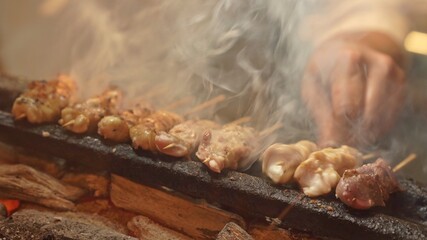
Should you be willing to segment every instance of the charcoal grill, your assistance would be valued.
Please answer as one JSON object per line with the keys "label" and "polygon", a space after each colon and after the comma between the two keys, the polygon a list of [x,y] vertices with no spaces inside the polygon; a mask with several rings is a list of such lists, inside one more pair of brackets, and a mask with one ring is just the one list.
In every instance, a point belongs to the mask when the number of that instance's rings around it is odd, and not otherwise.
{"label": "charcoal grill", "polygon": [[[29,150],[35,155],[48,155],[65,159],[71,164],[88,167],[97,170],[105,170],[145,185],[153,187],[167,187],[196,198],[202,198],[243,215],[258,218],[277,218],[285,208],[289,210],[279,225],[284,228],[290,228],[308,232],[316,236],[323,236],[333,238],[356,239],[427,239],[427,188],[410,179],[400,179],[400,184],[406,190],[393,194],[386,207],[380,207],[365,211],[351,209],[343,204],[332,195],[313,199],[306,197],[295,185],[276,186],[265,178],[234,171],[224,171],[220,174],[212,173],[200,162],[174,158],[155,154],[143,151],[136,151],[128,144],[117,144],[107,141],[96,135],[75,135],[54,124],[36,125],[29,124],[24,121],[14,121],[12,117],[8,111],[12,103],[14,94],[1,94],[0,99],[1,104],[0,119],[0,141]],[[250,171],[260,172],[256,163]]]}

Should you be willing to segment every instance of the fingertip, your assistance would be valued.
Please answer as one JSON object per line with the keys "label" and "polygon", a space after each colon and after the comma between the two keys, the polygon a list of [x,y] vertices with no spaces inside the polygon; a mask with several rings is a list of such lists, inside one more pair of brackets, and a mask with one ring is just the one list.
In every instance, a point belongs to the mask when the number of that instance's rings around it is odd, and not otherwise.
{"label": "fingertip", "polygon": [[319,129],[318,140],[318,145],[321,147],[334,147],[332,148],[338,147],[344,144],[348,145],[348,144],[352,143],[352,137],[351,139],[352,134],[349,127],[339,121],[333,121]]}

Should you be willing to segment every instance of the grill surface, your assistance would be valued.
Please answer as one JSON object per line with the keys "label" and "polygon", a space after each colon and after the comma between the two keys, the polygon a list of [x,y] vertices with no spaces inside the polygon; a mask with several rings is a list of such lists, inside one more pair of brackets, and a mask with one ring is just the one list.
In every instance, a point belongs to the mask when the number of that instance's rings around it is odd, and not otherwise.
{"label": "grill surface", "polygon": [[[372,239],[427,239],[427,188],[417,185],[413,180],[401,179],[400,183],[406,191],[397,193],[392,196],[386,208],[375,208],[368,211],[358,211],[349,208],[337,200],[332,195],[315,199],[306,198],[295,186],[279,187],[275,186],[265,179],[233,171],[225,171],[220,174],[209,172],[202,163],[194,161],[185,161],[140,151],[135,152],[129,144],[114,144],[103,140],[97,136],[78,136],[65,131],[58,125],[33,125],[23,122],[14,122],[10,114],[0,111],[0,141],[32,151],[36,154],[49,155],[66,159],[72,164],[82,165],[99,170],[106,170],[143,184],[155,187],[164,186],[197,198],[202,198],[218,203],[239,213],[256,217],[276,217],[288,206],[290,210],[282,222],[282,226],[310,232],[316,235],[338,238],[353,239],[367,238]],[[49,132],[49,136],[43,138],[42,131]]]}

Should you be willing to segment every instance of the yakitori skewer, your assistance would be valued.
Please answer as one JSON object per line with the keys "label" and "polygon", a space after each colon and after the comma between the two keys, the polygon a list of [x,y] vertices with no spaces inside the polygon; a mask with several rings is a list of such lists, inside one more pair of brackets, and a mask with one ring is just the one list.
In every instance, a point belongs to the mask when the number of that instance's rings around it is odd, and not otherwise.
{"label": "yakitori skewer", "polygon": [[346,146],[342,146],[339,148],[327,148],[311,153],[307,160],[303,161],[295,170],[294,177],[302,189],[305,195],[312,197],[314,197],[326,194],[332,191],[336,186],[345,170],[356,168],[362,164],[362,154],[356,149]]}
{"label": "yakitori skewer", "polygon": [[[130,128],[130,135],[134,148],[141,148],[145,150],[149,150],[155,152],[166,150],[169,150],[166,152],[172,153],[181,151],[182,146],[177,143],[173,144],[169,141],[176,141],[175,137],[171,140],[170,135],[166,137],[165,133],[169,132],[174,126],[183,122],[184,118],[174,113],[167,111],[157,111],[144,119],[138,124]],[[202,111],[217,104],[226,98],[223,94],[212,99],[200,104],[186,112],[187,115]],[[205,122],[199,121],[197,122],[192,122],[197,126],[202,127]],[[159,136],[156,145],[156,138],[160,133],[160,139]],[[177,147],[173,150],[171,148],[173,147]],[[168,142],[170,142],[166,145],[163,145]]]}
{"label": "yakitori skewer", "polygon": [[154,108],[148,103],[144,102],[140,102],[135,106],[131,109],[123,111],[118,114],[106,116],[99,121],[98,126],[98,133],[106,139],[111,140],[115,142],[126,142],[130,141],[130,128],[138,124],[145,118],[155,112]]}
{"label": "yakitori skewer", "polygon": [[219,95],[215,97],[196,106],[187,111],[182,115],[187,116],[199,112],[205,109],[218,104],[226,99],[225,95]]}
{"label": "yakitori skewer", "polygon": [[58,123],[66,129],[75,133],[83,133],[87,132],[96,131],[98,123],[104,116],[114,114],[118,112],[121,101],[121,97],[122,93],[118,90],[114,89],[104,91],[101,95],[89,99],[83,102],[64,108],[61,112],[61,118]]}
{"label": "yakitori skewer", "polygon": [[29,84],[28,89],[17,98],[14,103],[12,109],[12,114],[17,121],[26,118],[31,123],[41,123],[56,122],[59,118],[61,114],[61,110],[73,102],[74,97],[76,90],[76,83],[69,76],[63,75],[59,75],[58,77],[50,81],[34,81]]}
{"label": "yakitori skewer", "polygon": [[392,169],[386,161],[380,158],[374,163],[366,164],[356,169],[346,170],[339,182],[336,189],[336,196],[347,205],[356,209],[368,209],[375,206],[385,206],[385,202],[389,199],[390,194],[402,190],[399,185],[394,173],[398,171],[411,162],[416,159],[416,155],[412,153]]}

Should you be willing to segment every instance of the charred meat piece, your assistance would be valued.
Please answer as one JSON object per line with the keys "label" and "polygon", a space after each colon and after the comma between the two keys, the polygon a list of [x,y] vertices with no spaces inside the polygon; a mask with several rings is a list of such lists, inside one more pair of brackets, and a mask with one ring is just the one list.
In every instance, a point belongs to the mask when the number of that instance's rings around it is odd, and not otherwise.
{"label": "charred meat piece", "polygon": [[338,183],[344,171],[348,169],[352,169],[360,166],[362,159],[362,154],[356,149],[347,146],[343,146],[339,148],[326,148],[322,150],[311,153],[308,159],[302,162],[297,168],[295,172],[294,177],[301,187],[305,195],[312,197],[323,195],[329,193]]}
{"label": "charred meat piece", "polygon": [[155,141],[156,147],[161,153],[172,156],[177,157],[182,157],[189,156],[198,146],[200,142],[203,132],[208,129],[219,129],[220,125],[214,122],[207,120],[189,120],[175,126],[168,132],[161,132],[155,137]]}
{"label": "charred meat piece", "polygon": [[380,158],[373,163],[364,165],[356,169],[346,170],[338,184],[336,190],[336,196],[347,205],[356,209],[368,209],[374,206],[385,206],[385,202],[389,199],[389,195],[392,193],[400,190],[397,180],[388,163],[384,160]]}
{"label": "charred meat piece", "polygon": [[117,90],[107,90],[99,96],[95,97],[89,99],[84,102],[76,104],[70,107],[64,108],[61,113],[61,118],[58,123],[68,130],[75,133],[79,133],[92,132],[96,130],[98,122],[105,116],[117,113],[121,99],[121,92]]}
{"label": "charred meat piece", "polygon": [[76,91],[76,84],[71,78],[65,75],[59,75],[56,79],[49,81],[34,81],[29,84],[28,89],[15,100],[12,109],[12,114],[17,120],[26,118],[30,123],[46,123],[55,122],[60,118],[61,110],[70,104],[73,100],[74,95]]}
{"label": "charred meat piece", "polygon": [[263,173],[267,175],[273,182],[279,184],[283,184],[289,182],[293,179],[294,173],[299,164],[308,158],[311,153],[317,150],[317,145],[312,142],[303,140],[298,142],[295,144],[274,144],[269,147],[265,150],[261,156],[262,164],[262,169]]}
{"label": "charred meat piece", "polygon": [[158,150],[155,144],[155,138],[157,134],[163,131],[169,131],[173,127],[183,121],[182,117],[174,113],[166,111],[158,111],[141,120],[141,122],[134,126],[130,128],[130,135],[132,142],[133,147],[136,149],[140,147],[145,150],[149,150],[155,152]]}
{"label": "charred meat piece", "polygon": [[236,125],[225,125],[222,129],[214,130],[209,129],[204,132],[196,155],[210,169],[215,172],[219,173],[224,169],[234,169],[232,170],[241,169],[247,167],[251,162],[252,153],[257,145],[257,133],[253,128]]}
{"label": "charred meat piece", "polygon": [[129,129],[139,123],[143,119],[148,116],[154,111],[152,107],[145,104],[140,104],[130,110],[124,111],[117,115],[110,115],[103,118],[99,121],[98,126],[98,133],[105,138],[117,142],[127,142],[130,140],[130,136]]}

